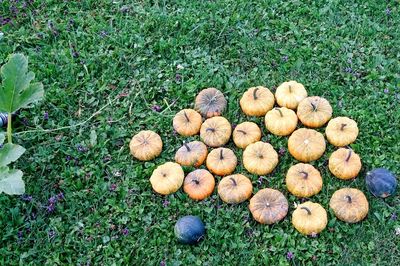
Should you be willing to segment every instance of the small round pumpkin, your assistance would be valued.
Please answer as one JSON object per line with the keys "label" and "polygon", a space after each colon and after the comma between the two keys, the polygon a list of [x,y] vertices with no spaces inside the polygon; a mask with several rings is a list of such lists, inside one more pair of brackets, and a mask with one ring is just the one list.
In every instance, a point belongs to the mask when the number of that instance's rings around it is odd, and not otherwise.
{"label": "small round pumpkin", "polygon": [[188,194],[191,199],[198,200],[202,200],[208,197],[213,193],[215,185],[215,180],[212,174],[208,171],[204,169],[198,169],[191,172],[185,177],[183,190]]}
{"label": "small round pumpkin", "polygon": [[306,235],[310,235],[317,234],[321,232],[326,228],[328,220],[326,211],[320,204],[311,202],[312,201],[307,201],[297,206],[296,210],[292,213],[292,223],[295,228],[302,234]]}
{"label": "small round pumpkin", "polygon": [[196,111],[192,109],[183,109],[177,113],[173,119],[173,127],[177,133],[183,136],[191,136],[195,135],[199,133],[202,122],[202,118],[200,114]]}
{"label": "small round pumpkin", "polygon": [[235,169],[237,165],[237,158],[233,151],[231,149],[227,148],[218,148],[213,150],[212,150],[207,157],[206,164],[208,169],[213,173],[220,176],[228,175],[232,173]]}
{"label": "small round pumpkin", "polygon": [[308,162],[313,161],[318,159],[322,156],[325,151],[326,147],[326,143],[324,138],[322,134],[317,131],[312,129],[301,128],[294,131],[288,140],[288,149],[291,155],[296,159],[303,162]]}
{"label": "small round pumpkin", "polygon": [[307,97],[307,92],[302,84],[295,81],[290,81],[282,83],[276,90],[275,95],[275,97],[277,102],[279,106],[284,107],[291,109],[295,109],[297,108],[300,101]]}
{"label": "small round pumpkin", "polygon": [[188,143],[184,143],[183,146],[178,149],[175,155],[175,161],[181,165],[184,166],[193,166],[197,167],[203,164],[207,156],[208,152],[207,148],[205,144],[199,141],[193,141]]}
{"label": "small round pumpkin", "polygon": [[151,160],[161,154],[163,144],[160,136],[156,133],[150,130],[145,130],[141,131],[132,138],[129,145],[131,154],[137,159],[142,161],[146,161]]}
{"label": "small round pumpkin", "polygon": [[395,175],[393,173],[386,169],[382,168],[378,168],[370,171],[366,174],[366,183],[367,187],[372,194],[376,197],[386,198],[387,197],[395,193],[397,184],[397,180]]}
{"label": "small round pumpkin", "polygon": [[285,107],[275,108],[271,110],[266,114],[265,119],[265,125],[268,131],[275,135],[281,136],[285,136],[289,135],[296,129],[298,121],[298,117],[294,111]]}
{"label": "small round pumpkin", "polygon": [[240,104],[241,108],[246,115],[251,116],[264,116],[267,112],[273,108],[275,101],[274,95],[272,93],[268,88],[261,86],[251,87],[245,92],[240,100]]}
{"label": "small round pumpkin", "polygon": [[339,147],[347,146],[355,141],[358,135],[359,131],[357,125],[355,121],[347,117],[337,117],[331,120],[330,120],[325,130],[327,139],[332,145]]}
{"label": "small round pumpkin", "polygon": [[355,153],[352,149],[340,148],[332,153],[329,159],[329,169],[333,175],[340,179],[346,180],[354,178],[357,176],[361,169],[362,165],[359,155]]}
{"label": "small round pumpkin", "polygon": [[180,243],[185,244],[189,244],[191,245],[196,244],[199,242],[204,238],[205,234],[205,228],[204,224],[201,219],[197,216],[188,215],[190,216],[185,216],[179,219],[175,225],[174,230],[175,235]]}
{"label": "small round pumpkin", "polygon": [[200,132],[200,136],[205,144],[211,147],[217,147],[225,145],[229,141],[232,131],[231,125],[227,119],[219,116],[220,117],[213,117],[205,120],[201,127]]}
{"label": "small round pumpkin", "polygon": [[161,165],[156,168],[153,172],[150,178],[151,185],[156,192],[163,195],[168,195],[177,191],[182,186],[184,178],[184,172],[182,168],[179,164],[172,162],[168,162]]}
{"label": "small round pumpkin", "polygon": [[323,181],[320,172],[310,164],[298,163],[298,164],[291,166],[288,171],[286,175],[286,180],[285,180],[288,191],[297,197],[306,198],[310,197],[319,193],[322,189]]}
{"label": "small round pumpkin", "polygon": [[232,204],[240,203],[250,198],[252,194],[252,190],[253,188],[250,179],[245,176],[241,174],[235,174],[222,178],[218,186],[218,193],[220,197],[223,201],[227,203]]}
{"label": "small round pumpkin", "polygon": [[208,88],[203,90],[197,95],[197,96],[195,100],[195,109],[201,114],[205,117],[209,118],[215,116],[220,116],[226,107],[227,103],[227,102],[224,96],[221,91],[220,91],[215,88]]}
{"label": "small round pumpkin", "polygon": [[366,197],[363,192],[357,189],[351,188],[343,188],[336,191],[332,196],[329,205],[332,210],[337,218],[345,222],[352,223],[356,223],[362,220],[367,216],[369,209],[369,205]]}
{"label": "small round pumpkin", "polygon": [[274,189],[266,188],[259,191],[251,198],[249,208],[251,212],[254,219],[260,223],[269,225],[277,222],[283,219],[287,215],[288,211],[288,202],[284,195],[279,191]]}
{"label": "small round pumpkin", "polygon": [[259,141],[259,142],[254,143],[247,146],[243,153],[243,165],[250,173],[258,175],[265,175],[271,173],[275,168],[278,163],[278,153],[274,149],[271,144]]}
{"label": "small round pumpkin", "polygon": [[233,132],[233,140],[236,146],[243,149],[247,147],[250,144],[259,141],[261,138],[261,131],[257,124],[253,122],[244,122],[236,126]]}
{"label": "small round pumpkin", "polygon": [[324,98],[317,96],[311,96],[313,97],[308,97],[302,100],[299,104],[297,110],[297,115],[300,120],[305,126],[313,128],[317,128],[322,126],[330,120],[332,116],[332,108],[328,101]]}

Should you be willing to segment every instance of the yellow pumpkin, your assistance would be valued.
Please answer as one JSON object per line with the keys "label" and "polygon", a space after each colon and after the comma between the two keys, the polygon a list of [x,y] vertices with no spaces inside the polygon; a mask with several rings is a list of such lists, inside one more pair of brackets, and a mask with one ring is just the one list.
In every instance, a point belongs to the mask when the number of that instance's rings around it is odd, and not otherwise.
{"label": "yellow pumpkin", "polygon": [[279,106],[284,107],[291,109],[296,109],[300,101],[307,97],[307,92],[302,84],[295,81],[289,81],[281,84],[277,89],[275,93],[275,97],[277,102]]}
{"label": "yellow pumpkin", "polygon": [[222,178],[218,186],[218,193],[221,199],[225,202],[231,204],[235,204],[240,203],[250,198],[252,194],[252,190],[253,188],[250,179],[243,175],[238,174],[227,176]]}
{"label": "yellow pumpkin", "polygon": [[303,162],[308,162],[316,160],[320,158],[323,154],[326,148],[325,140],[322,134],[312,129],[301,128],[294,131],[288,140],[288,149],[292,156],[296,159]]}
{"label": "yellow pumpkin", "polygon": [[185,143],[182,147],[178,149],[175,155],[175,161],[181,165],[184,166],[193,166],[197,167],[203,164],[207,156],[208,152],[207,148],[205,144],[199,141],[192,141],[194,142]]}
{"label": "yellow pumpkin", "polygon": [[302,234],[306,235],[310,235],[317,234],[323,231],[326,227],[328,221],[327,216],[327,212],[320,204],[311,202],[312,201],[308,201],[299,205],[298,205],[292,215],[292,223],[295,228]]}
{"label": "yellow pumpkin", "polygon": [[250,173],[258,175],[265,175],[271,173],[275,168],[278,163],[278,154],[274,149],[271,144],[259,141],[259,142],[254,143],[247,146],[243,153],[243,162],[244,166]]}
{"label": "yellow pumpkin", "polygon": [[352,149],[340,148],[332,153],[329,159],[329,169],[333,175],[340,179],[346,180],[355,178],[361,170],[362,164],[359,155],[355,153]]}
{"label": "yellow pumpkin", "polygon": [[296,129],[298,120],[296,113],[292,110],[285,107],[280,108],[275,108],[271,110],[266,114],[265,119],[265,125],[268,131],[275,135],[281,136],[285,136],[289,135]]}
{"label": "yellow pumpkin", "polygon": [[240,100],[240,104],[241,108],[246,115],[251,116],[264,116],[267,112],[273,108],[275,100],[274,96],[268,88],[260,86],[250,88],[245,92]]}
{"label": "yellow pumpkin", "polygon": [[341,220],[350,223],[356,223],[364,219],[367,215],[369,210],[369,206],[368,201],[366,197],[363,192],[357,189],[351,188],[343,188],[336,191],[332,196],[329,204],[331,209],[333,210],[336,217]]}
{"label": "yellow pumpkin", "polygon": [[332,116],[332,108],[328,101],[324,98],[317,96],[308,97],[301,101],[298,106],[297,111],[297,115],[299,119],[305,126],[313,128],[317,128],[322,126],[330,120]]}
{"label": "yellow pumpkin", "polygon": [[217,116],[219,117],[213,117],[205,120],[201,127],[200,132],[200,137],[207,146],[213,147],[217,147],[225,145],[229,141],[232,131],[231,125],[227,119],[223,117]]}
{"label": "yellow pumpkin", "polygon": [[234,171],[237,165],[237,158],[234,153],[233,151],[228,148],[218,148],[213,150],[212,150],[207,157],[206,164],[208,169],[213,173],[217,175],[222,176],[230,174]]}
{"label": "yellow pumpkin", "polygon": [[220,116],[224,110],[227,104],[227,102],[222,92],[214,88],[208,88],[203,90],[197,95],[197,96],[195,100],[195,109],[200,112],[203,116],[209,118],[215,116]]}
{"label": "yellow pumpkin", "polygon": [[260,223],[269,225],[277,222],[283,219],[287,215],[288,209],[288,202],[284,195],[279,191],[274,189],[266,188],[259,191],[251,198],[249,208],[251,212],[254,219]]}
{"label": "yellow pumpkin", "polygon": [[236,146],[240,148],[245,148],[250,144],[259,141],[261,138],[261,131],[257,124],[256,124],[252,122],[244,122],[236,126],[233,132],[233,140]]}
{"label": "yellow pumpkin", "polygon": [[183,109],[177,113],[173,119],[173,126],[176,132],[181,135],[184,136],[191,136],[195,135],[199,133],[202,122],[202,118],[200,114],[194,110],[192,109]]}
{"label": "yellow pumpkin", "polygon": [[291,166],[288,171],[286,175],[286,185],[289,192],[298,197],[307,198],[317,194],[322,190],[323,181],[320,172],[310,164],[298,163],[298,164]]}
{"label": "yellow pumpkin", "polygon": [[184,184],[184,190],[189,196],[191,198],[195,200],[202,200],[208,197],[213,193],[215,185],[215,179],[211,173],[204,169],[198,169],[191,172],[185,177]]}
{"label": "yellow pumpkin", "polygon": [[161,165],[156,168],[153,172],[150,178],[151,185],[156,192],[163,195],[167,195],[176,192],[182,186],[184,178],[184,172],[182,168],[179,164],[172,162],[168,162]]}
{"label": "yellow pumpkin", "polygon": [[143,130],[145,131],[141,131],[132,138],[129,145],[131,154],[137,159],[143,161],[147,161],[155,158],[161,153],[163,144],[160,136],[156,133],[152,131],[148,130]]}
{"label": "yellow pumpkin", "polygon": [[357,125],[355,121],[347,117],[337,117],[331,120],[330,120],[326,128],[326,135],[327,139],[332,145],[340,147],[347,146],[355,141],[358,135],[359,131]]}

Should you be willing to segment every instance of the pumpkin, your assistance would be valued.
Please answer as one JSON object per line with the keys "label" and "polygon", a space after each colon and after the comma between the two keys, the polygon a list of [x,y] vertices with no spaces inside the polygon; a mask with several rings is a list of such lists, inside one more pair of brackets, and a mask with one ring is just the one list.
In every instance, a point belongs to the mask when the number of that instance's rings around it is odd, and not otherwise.
{"label": "pumpkin", "polygon": [[250,88],[245,92],[240,100],[240,104],[241,108],[246,115],[251,116],[264,116],[267,112],[273,108],[275,101],[274,96],[268,88],[260,86]]}
{"label": "pumpkin", "polygon": [[323,154],[325,152],[326,146],[325,140],[322,134],[312,129],[301,128],[294,131],[288,140],[288,149],[291,155],[296,159],[303,162],[308,162],[316,160],[320,158]]}
{"label": "pumpkin", "polygon": [[236,146],[243,149],[247,147],[250,144],[260,140],[261,138],[261,131],[257,124],[253,122],[244,122],[236,126],[233,132],[233,140]]}
{"label": "pumpkin", "polygon": [[337,117],[331,120],[330,120],[327,126],[325,131],[327,139],[332,145],[340,147],[346,146],[354,142],[358,135],[359,132],[356,121],[346,117]]}
{"label": "pumpkin", "polygon": [[232,131],[231,125],[227,119],[223,117],[213,117],[205,120],[201,127],[200,132],[200,136],[204,143],[211,147],[217,147],[225,145],[229,141]]}
{"label": "pumpkin", "polygon": [[197,96],[195,100],[195,109],[201,114],[205,117],[209,118],[215,116],[220,116],[226,107],[227,103],[227,102],[222,92],[214,88],[208,88],[203,90],[197,95]]}
{"label": "pumpkin", "polygon": [[208,197],[213,193],[215,185],[215,181],[213,175],[208,171],[204,169],[198,169],[191,172],[185,177],[183,190],[188,194],[191,199],[198,200],[202,200]]}
{"label": "pumpkin", "polygon": [[207,148],[205,144],[199,141],[192,141],[194,142],[184,143],[183,146],[178,149],[175,155],[175,161],[178,163],[183,166],[193,166],[197,167],[203,164],[207,156],[208,152]]}
{"label": "pumpkin", "polygon": [[200,114],[196,111],[192,109],[185,109],[178,112],[173,119],[173,127],[177,133],[183,136],[191,136],[195,135],[199,133],[202,122],[202,118]]}
{"label": "pumpkin", "polygon": [[180,243],[185,244],[196,244],[202,240],[204,238],[205,234],[205,226],[201,219],[199,217],[190,215],[189,216],[185,216],[180,218],[175,225],[174,230],[175,235]]}
{"label": "pumpkin", "polygon": [[324,98],[317,96],[309,97],[302,100],[299,104],[297,108],[297,115],[299,119],[305,126],[313,128],[317,128],[322,126],[329,121],[332,116],[332,108],[328,101]]}
{"label": "pumpkin", "polygon": [[252,184],[249,178],[241,174],[235,174],[222,178],[218,186],[218,193],[221,199],[225,202],[231,204],[240,203],[250,198],[252,194]]}
{"label": "pumpkin", "polygon": [[212,150],[207,157],[206,164],[208,169],[213,173],[217,175],[222,176],[230,174],[234,171],[237,165],[237,158],[233,151],[231,149],[227,148],[218,148],[213,150]]}
{"label": "pumpkin", "polygon": [[145,131],[141,131],[132,138],[129,145],[131,154],[137,159],[142,161],[146,161],[151,160],[161,154],[163,144],[160,136],[156,133],[152,131],[148,130],[143,130]]}
{"label": "pumpkin", "polygon": [[368,215],[369,205],[367,199],[362,191],[352,188],[343,188],[336,191],[332,196],[329,205],[332,210],[337,218],[345,222],[352,223],[356,223],[364,219]]}
{"label": "pumpkin", "polygon": [[281,136],[285,136],[289,135],[296,129],[298,120],[296,113],[292,110],[285,107],[280,108],[275,108],[268,112],[265,117],[264,122],[265,120],[265,125],[268,131],[275,135]]}
{"label": "pumpkin", "polygon": [[290,81],[282,83],[276,90],[275,95],[275,97],[277,102],[279,106],[284,107],[291,109],[295,109],[297,108],[300,101],[307,97],[307,92],[302,84],[295,81]]}
{"label": "pumpkin", "polygon": [[355,153],[352,149],[340,148],[332,153],[329,159],[328,167],[332,174],[340,179],[346,180],[354,178],[357,176],[361,169],[362,164],[359,155]]}
{"label": "pumpkin", "polygon": [[305,198],[318,194],[322,189],[323,181],[320,172],[310,164],[298,163],[298,164],[291,166],[288,171],[286,175],[286,179],[285,180],[288,191],[294,195],[298,197]]}
{"label": "pumpkin", "polygon": [[243,153],[243,165],[250,173],[258,175],[265,175],[271,173],[275,168],[278,163],[278,153],[274,149],[271,144],[259,141],[259,142],[254,143],[247,146]]}
{"label": "pumpkin", "polygon": [[370,171],[366,174],[366,183],[367,187],[372,194],[376,197],[377,197],[385,198],[395,193],[397,182],[396,176],[393,173],[386,169],[382,168],[378,168]]}
{"label": "pumpkin", "polygon": [[251,198],[249,208],[251,212],[254,219],[260,223],[269,225],[277,222],[283,219],[287,215],[288,211],[288,202],[284,195],[279,191],[274,189],[266,188],[259,191]]}
{"label": "pumpkin", "polygon": [[328,221],[327,216],[327,212],[320,204],[311,202],[312,201],[307,201],[297,206],[295,210],[292,215],[292,223],[295,228],[302,234],[306,235],[310,235],[317,234],[323,231],[326,227]]}
{"label": "pumpkin", "polygon": [[182,186],[184,178],[184,172],[182,168],[179,164],[172,162],[168,162],[161,165],[156,168],[153,172],[150,178],[151,185],[156,192],[163,195],[168,195],[177,191]]}

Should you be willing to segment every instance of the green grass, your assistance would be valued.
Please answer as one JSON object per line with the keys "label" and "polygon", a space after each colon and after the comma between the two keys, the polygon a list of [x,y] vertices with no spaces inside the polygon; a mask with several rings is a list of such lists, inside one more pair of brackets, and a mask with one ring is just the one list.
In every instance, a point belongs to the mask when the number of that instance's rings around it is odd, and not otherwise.
{"label": "green grass", "polygon": [[[15,196],[0,195],[0,264],[97,265],[145,264],[190,265],[286,264],[301,265],[315,264],[328,265],[400,265],[400,236],[394,230],[400,226],[400,220],[391,219],[392,214],[400,215],[400,193],[385,200],[374,198],[367,190],[364,183],[365,172],[376,167],[386,167],[399,176],[400,148],[400,9],[397,1],[227,1],[104,1],[36,1],[24,8],[22,2],[7,0],[0,4],[1,21],[10,17],[12,22],[0,27],[3,37],[0,41],[0,65],[4,64],[9,53],[21,52],[29,56],[30,67],[45,86],[45,100],[31,109],[22,111],[16,123],[15,142],[26,147],[27,151],[16,166],[25,172],[24,178],[31,201]],[[201,202],[193,202],[182,190],[164,198],[153,192],[148,179],[156,166],[174,158],[174,154],[185,138],[173,134],[172,118],[179,109],[193,106],[195,95],[203,88],[212,86],[221,89],[228,99],[228,109],[224,114],[233,124],[248,120],[257,122],[263,129],[263,140],[269,141],[277,150],[287,146],[287,139],[267,134],[261,118],[246,117],[241,111],[238,102],[243,92],[250,86],[264,85],[272,89],[290,78],[302,82],[310,94],[323,96],[331,102],[335,116],[349,116],[358,122],[360,135],[352,147],[362,158],[363,170],[354,181],[339,181],[330,174],[326,165],[333,147],[329,146],[324,156],[313,164],[321,171],[324,181],[323,190],[311,200],[321,203],[327,210],[330,197],[335,190],[348,185],[365,191],[370,203],[370,213],[365,221],[351,225],[338,221],[330,210],[328,228],[315,238],[301,236],[291,225],[292,205],[301,201],[287,192],[284,182],[286,171],[296,161],[287,153],[281,157],[278,167],[260,183],[239,165],[236,172],[247,174],[253,182],[255,192],[264,187],[276,188],[283,192],[290,202],[289,214],[283,221],[271,226],[257,224],[251,217],[247,202],[234,206],[223,204],[215,191],[211,198]],[[141,163],[130,157],[128,144],[131,137],[141,129],[151,129],[159,132],[165,145],[161,156],[151,162]],[[189,214],[201,216],[207,227],[207,237],[198,246],[185,246],[177,243],[172,229],[178,217]],[[105,108],[90,121],[78,127],[46,133],[23,131],[68,126],[84,121],[106,104]],[[47,212],[49,198],[62,192],[65,198],[58,201],[54,212]],[[162,112],[152,111],[152,105],[161,105]],[[286,258],[288,252],[295,254],[291,261]],[[12,5],[18,6],[18,13],[13,12]],[[240,160],[242,151],[235,150]],[[128,236],[123,234],[125,228],[129,230]],[[43,119],[46,111],[50,119]]]}

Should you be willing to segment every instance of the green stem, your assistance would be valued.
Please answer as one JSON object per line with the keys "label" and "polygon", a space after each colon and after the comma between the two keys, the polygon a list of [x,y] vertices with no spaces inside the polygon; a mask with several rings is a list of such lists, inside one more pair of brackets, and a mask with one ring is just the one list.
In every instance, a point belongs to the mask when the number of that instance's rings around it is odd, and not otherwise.
{"label": "green stem", "polygon": [[8,113],[7,131],[8,143],[10,143],[11,145],[12,141],[12,114],[10,113]]}

